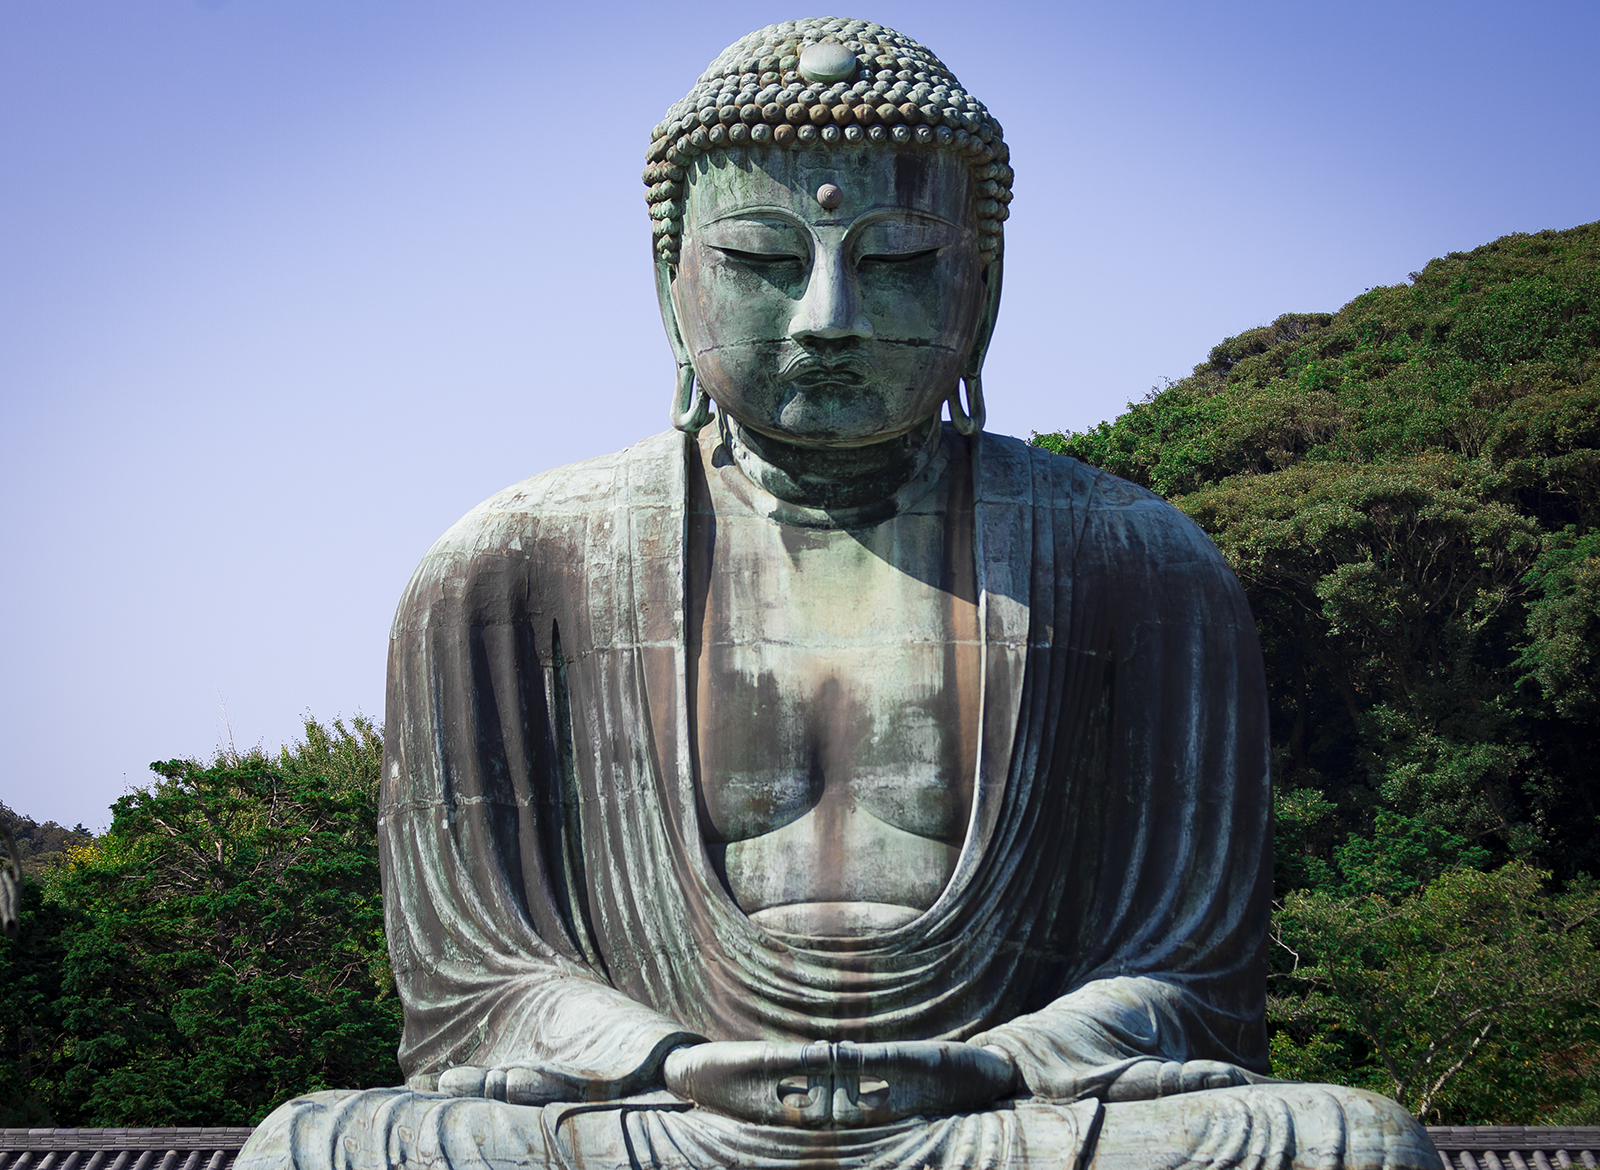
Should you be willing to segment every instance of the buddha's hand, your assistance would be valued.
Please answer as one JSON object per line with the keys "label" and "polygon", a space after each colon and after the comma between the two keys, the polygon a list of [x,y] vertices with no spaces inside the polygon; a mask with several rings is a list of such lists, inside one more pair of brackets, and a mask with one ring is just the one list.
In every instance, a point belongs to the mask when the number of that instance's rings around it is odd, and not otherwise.
{"label": "buddha's hand", "polygon": [[1194,1060],[1182,1062],[1151,1059],[1138,1061],[1122,1072],[1105,1090],[1104,1099],[1109,1102],[1140,1101],[1209,1089],[1224,1088],[1249,1083],[1252,1078],[1238,1067],[1224,1062],[1208,1060]]}
{"label": "buddha's hand", "polygon": [[828,1045],[750,1041],[714,1041],[677,1048],[668,1053],[662,1065],[662,1077],[670,1092],[705,1109],[745,1120],[772,1125],[815,1125],[819,1123],[799,1118],[780,1095],[781,1085],[826,1075]]}
{"label": "buddha's hand", "polygon": [[861,1045],[814,1043],[714,1042],[673,1050],[663,1064],[663,1078],[671,1092],[712,1111],[763,1124],[818,1128],[851,1128],[883,1124],[908,1116],[953,1114],[973,1110],[1013,1091],[1017,1083],[1016,1068],[1004,1053],[958,1042],[916,1041]]}
{"label": "buddha's hand", "polygon": [[835,1124],[841,1127],[881,1124],[909,1116],[938,1116],[971,1112],[1018,1091],[1022,1083],[1011,1057],[999,1049],[952,1041],[905,1041],[855,1046],[840,1044],[841,1064],[850,1058],[844,1050],[855,1047],[860,1061],[859,1081],[841,1075],[841,1081],[854,1092],[836,1091],[834,1102]]}
{"label": "buddha's hand", "polygon": [[463,1065],[454,1067],[440,1074],[438,1088],[440,1093],[457,1097],[478,1097],[520,1105],[536,1105],[559,1101],[585,1100],[588,1095],[585,1085],[573,1078],[539,1066],[527,1065],[488,1067]]}

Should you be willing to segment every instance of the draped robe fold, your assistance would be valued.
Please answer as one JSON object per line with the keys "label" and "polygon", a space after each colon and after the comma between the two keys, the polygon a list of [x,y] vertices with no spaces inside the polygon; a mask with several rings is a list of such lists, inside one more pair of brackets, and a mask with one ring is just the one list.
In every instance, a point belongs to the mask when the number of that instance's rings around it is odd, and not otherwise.
{"label": "draped robe fold", "polygon": [[1035,1098],[1058,1102],[1090,1097],[1136,1059],[1215,1059],[1266,1071],[1263,950],[1270,900],[1268,756],[1265,687],[1254,625],[1237,581],[1205,534],[1167,503],[1126,481],[1012,439],[982,434],[972,441],[974,536],[982,648],[978,777],[965,844],[945,893],[920,917],[896,930],[857,939],[779,940],[745,918],[712,868],[699,831],[685,677],[685,520],[692,441],[672,431],[614,455],[539,475],[489,499],[452,528],[426,556],[404,594],[392,634],[380,831],[388,937],[406,1021],[400,1063],[419,1090],[452,1065],[536,1065],[604,1097],[645,1089],[667,1047],[696,1039],[977,1039],[1010,1052]]}

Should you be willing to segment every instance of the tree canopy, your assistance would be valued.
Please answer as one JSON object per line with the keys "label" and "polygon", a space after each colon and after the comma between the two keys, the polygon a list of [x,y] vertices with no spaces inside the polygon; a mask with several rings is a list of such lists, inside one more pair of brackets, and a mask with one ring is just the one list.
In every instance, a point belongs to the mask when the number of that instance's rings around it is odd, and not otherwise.
{"label": "tree canopy", "polygon": [[92,844],[75,848],[38,884],[25,886],[23,928],[15,945],[0,948],[0,1071],[10,1123],[118,1126],[252,1124],[285,1098],[318,1089],[399,1083],[396,1052],[401,1021],[383,934],[376,842],[376,799],[382,741],[369,721],[327,728],[307,720],[305,740],[273,758],[261,753],[156,763],[157,782],[117,800],[110,829]]}

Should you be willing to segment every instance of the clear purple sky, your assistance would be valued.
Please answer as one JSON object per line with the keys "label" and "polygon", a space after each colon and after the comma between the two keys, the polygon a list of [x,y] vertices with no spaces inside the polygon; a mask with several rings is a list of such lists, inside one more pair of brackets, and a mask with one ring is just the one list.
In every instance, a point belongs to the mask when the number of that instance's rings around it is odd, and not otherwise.
{"label": "clear purple sky", "polygon": [[[664,430],[673,370],[653,304],[641,169],[648,130],[725,44],[759,25],[816,11],[747,3],[553,5],[485,0],[0,0],[0,600],[0,799],[36,817],[104,826],[110,800],[146,779],[149,760],[212,753],[222,741],[273,746],[296,734],[300,715],[382,714],[386,628],[407,575],[433,539],[478,500],[521,477]],[[1019,178],[1007,238],[1006,304],[985,379],[992,429],[1018,434],[1091,425],[1192,366],[1214,342],[1285,312],[1335,308],[1363,290],[1508,232],[1567,227],[1600,218],[1600,3],[1539,3],[969,3],[888,1],[854,11],[925,41],[1005,124]]]}

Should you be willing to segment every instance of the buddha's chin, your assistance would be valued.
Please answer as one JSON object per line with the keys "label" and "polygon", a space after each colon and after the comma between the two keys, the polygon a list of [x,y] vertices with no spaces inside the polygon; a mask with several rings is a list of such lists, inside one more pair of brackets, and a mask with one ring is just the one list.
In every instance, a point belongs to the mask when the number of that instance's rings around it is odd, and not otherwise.
{"label": "buddha's chin", "polygon": [[884,933],[900,928],[923,914],[923,909],[897,904],[859,901],[841,902],[805,902],[765,908],[748,914],[752,922],[770,933],[796,937],[827,938],[853,938]]}
{"label": "buddha's chin", "polygon": [[859,386],[825,385],[796,391],[779,407],[771,424],[761,429],[779,438],[807,445],[863,445],[889,438],[906,429],[903,421],[892,417],[879,396],[863,392]]}

